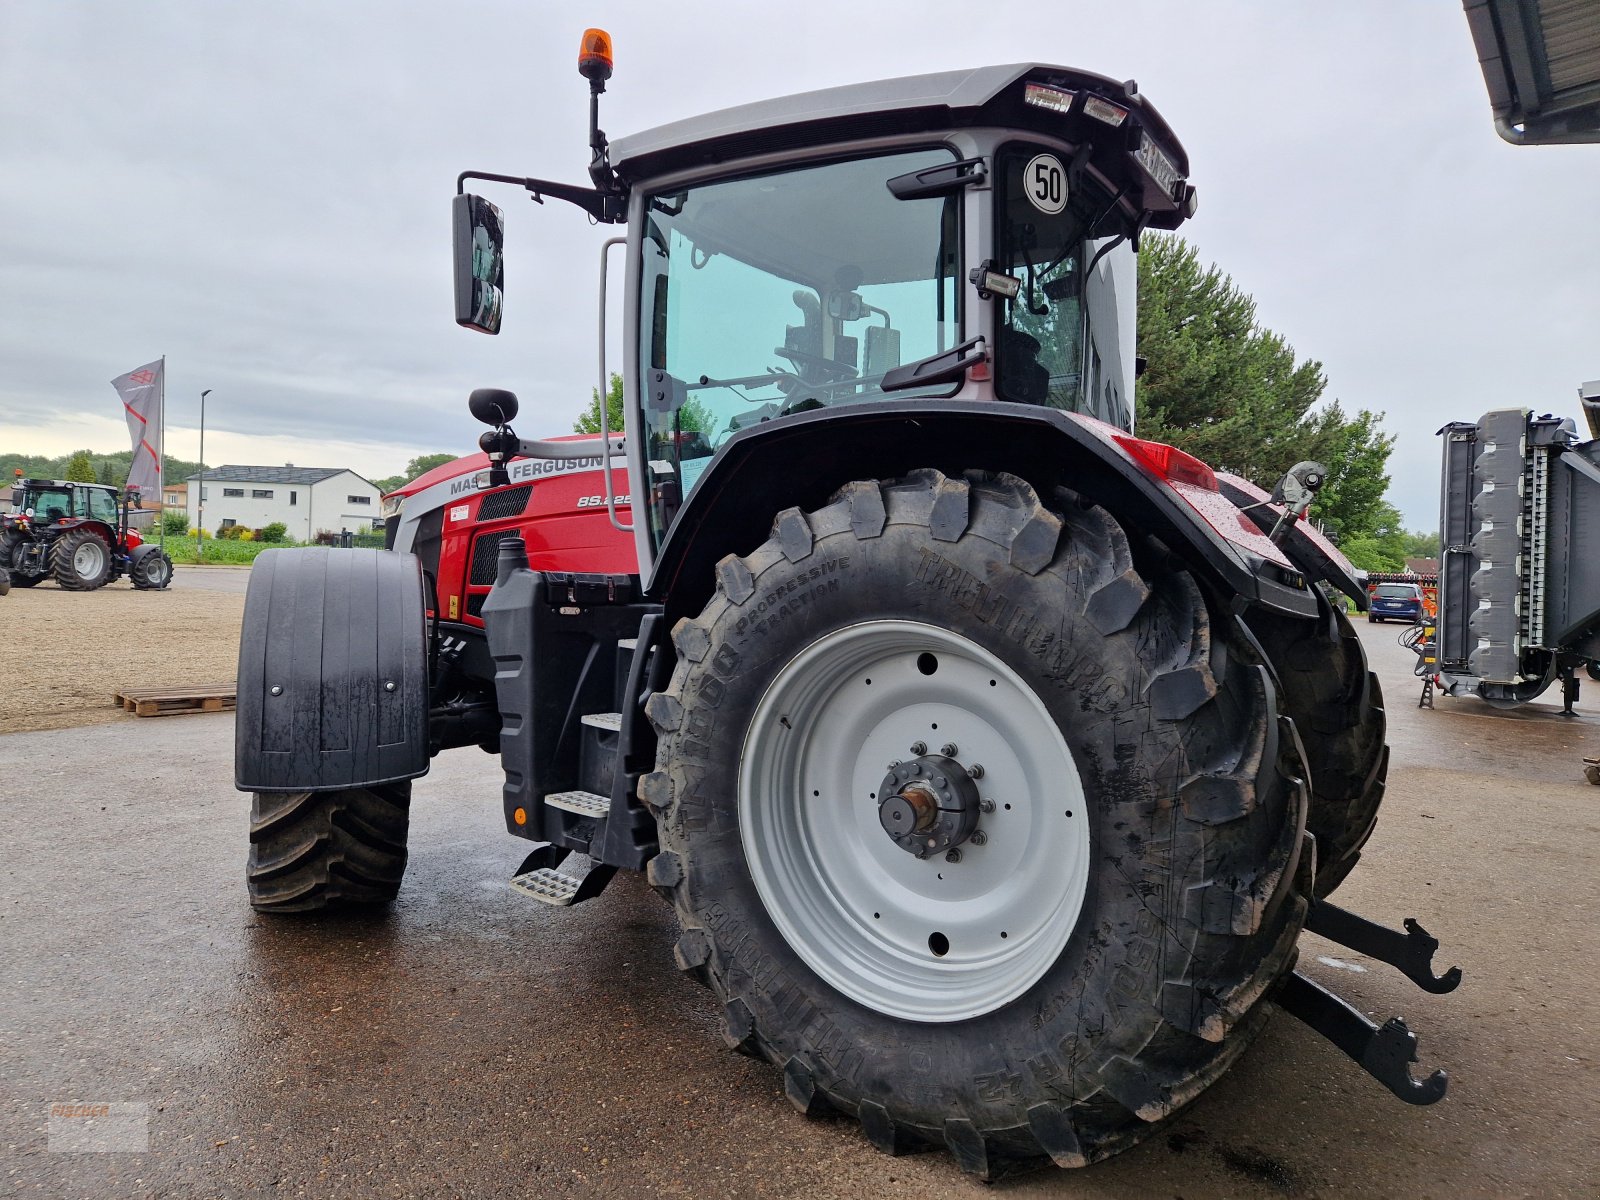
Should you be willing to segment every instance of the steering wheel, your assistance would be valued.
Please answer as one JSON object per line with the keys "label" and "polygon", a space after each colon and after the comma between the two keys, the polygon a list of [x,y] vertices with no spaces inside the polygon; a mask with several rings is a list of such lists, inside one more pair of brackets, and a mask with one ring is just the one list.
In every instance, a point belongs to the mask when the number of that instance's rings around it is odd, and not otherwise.
{"label": "steering wheel", "polygon": [[792,348],[779,346],[774,348],[775,353],[787,358],[799,368],[808,368],[821,373],[822,378],[806,381],[819,383],[840,382],[857,377],[859,373],[852,367],[818,355]]}

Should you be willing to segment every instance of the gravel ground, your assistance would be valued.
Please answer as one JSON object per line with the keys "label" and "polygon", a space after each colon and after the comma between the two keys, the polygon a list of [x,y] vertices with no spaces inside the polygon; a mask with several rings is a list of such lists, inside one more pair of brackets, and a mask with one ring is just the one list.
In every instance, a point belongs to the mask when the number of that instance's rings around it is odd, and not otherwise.
{"label": "gravel ground", "polygon": [[[117,688],[233,680],[245,596],[177,584],[164,591],[139,591],[121,581],[89,593],[65,591],[48,582],[29,589],[15,587],[0,602],[0,616],[14,636],[3,672],[7,686],[0,688],[0,734],[139,720],[111,703]],[[246,572],[227,572],[229,577],[245,578]]]}

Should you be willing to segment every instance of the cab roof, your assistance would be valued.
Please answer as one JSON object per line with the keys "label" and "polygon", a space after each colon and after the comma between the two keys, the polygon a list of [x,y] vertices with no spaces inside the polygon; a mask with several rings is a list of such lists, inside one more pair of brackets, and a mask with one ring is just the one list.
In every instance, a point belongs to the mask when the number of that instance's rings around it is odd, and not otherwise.
{"label": "cab roof", "polygon": [[[765,100],[691,117],[613,140],[610,160],[618,175],[628,182],[746,157],[856,139],[985,125],[1038,131],[1078,144],[1093,142],[1092,162],[1108,179],[1128,183],[1131,207],[1151,213],[1150,225],[1170,229],[1181,223],[1189,168],[1187,156],[1166,122],[1133,83],[1070,67],[1024,63],[918,75],[849,85]],[[1071,94],[1070,111],[1041,107],[1023,101],[1027,83],[1038,83]],[[1150,157],[1139,148],[1152,140],[1177,174],[1176,183],[1133,165]],[[1106,101],[1129,113],[1115,128],[1084,113],[1090,96]]]}

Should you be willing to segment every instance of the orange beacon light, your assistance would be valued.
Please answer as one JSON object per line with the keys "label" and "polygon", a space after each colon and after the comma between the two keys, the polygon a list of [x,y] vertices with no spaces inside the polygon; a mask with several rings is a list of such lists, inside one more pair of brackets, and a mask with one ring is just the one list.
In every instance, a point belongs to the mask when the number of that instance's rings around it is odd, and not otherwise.
{"label": "orange beacon light", "polygon": [[613,68],[613,53],[611,37],[605,30],[591,28],[585,30],[581,38],[578,62],[579,74],[593,82],[604,81],[611,76]]}

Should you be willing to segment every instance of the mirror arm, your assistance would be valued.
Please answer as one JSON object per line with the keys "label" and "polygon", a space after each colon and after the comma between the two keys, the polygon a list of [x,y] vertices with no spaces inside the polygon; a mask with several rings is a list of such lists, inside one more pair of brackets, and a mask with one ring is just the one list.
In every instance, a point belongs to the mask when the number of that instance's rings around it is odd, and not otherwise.
{"label": "mirror arm", "polygon": [[625,219],[626,191],[620,188],[606,189],[589,188],[529,177],[521,177],[472,171],[466,171],[459,174],[457,182],[458,194],[463,194],[465,181],[469,179],[506,183],[522,187],[531,193],[535,202],[542,203],[545,196],[567,201],[581,208],[597,221],[607,223],[618,223]]}
{"label": "mirror arm", "polygon": [[[572,461],[596,457],[598,450],[590,441],[562,442],[517,438],[514,455],[523,458]],[[622,435],[616,434],[609,438],[612,458],[624,454],[624,440]]]}

